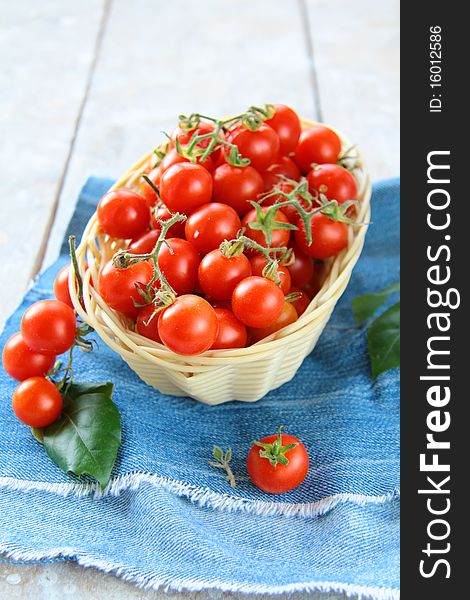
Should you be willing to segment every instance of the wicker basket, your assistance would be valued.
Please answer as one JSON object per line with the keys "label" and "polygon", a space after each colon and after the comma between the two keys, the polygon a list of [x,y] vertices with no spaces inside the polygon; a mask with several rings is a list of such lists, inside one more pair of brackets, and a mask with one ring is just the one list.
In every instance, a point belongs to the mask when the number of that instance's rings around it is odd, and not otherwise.
{"label": "wicker basket", "polygon": [[[359,187],[358,222],[366,224],[350,227],[348,247],[328,263],[322,287],[305,312],[296,322],[250,347],[239,349],[209,351],[201,355],[187,357],[175,354],[162,345],[141,336],[134,331],[132,322],[108,307],[91,282],[97,281],[99,271],[118,249],[125,247],[123,242],[109,238],[102,233],[95,213],[88,223],[77,251],[79,270],[83,280],[83,293],[84,311],[77,297],[75,279],[72,269],[69,284],[69,289],[76,311],[84,321],[94,328],[105,343],[119,354],[144,382],[163,393],[178,396],[189,396],[204,403],[214,405],[233,400],[252,402],[258,400],[271,390],[292,379],[306,356],[310,353],[327,323],[336,303],[347,286],[353,267],[361,254],[370,214],[371,184],[360,153],[355,149],[357,168],[354,172]],[[111,189],[133,186],[154,156],[152,151],[129,170]],[[343,150],[352,145],[337,131],[343,142]],[[312,121],[302,120],[303,127],[314,125]]]}

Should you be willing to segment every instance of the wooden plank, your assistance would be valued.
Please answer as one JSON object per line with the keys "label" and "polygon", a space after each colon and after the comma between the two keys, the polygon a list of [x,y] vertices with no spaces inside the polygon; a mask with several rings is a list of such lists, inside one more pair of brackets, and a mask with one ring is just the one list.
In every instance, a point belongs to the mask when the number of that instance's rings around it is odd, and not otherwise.
{"label": "wooden plank", "polygon": [[306,116],[315,117],[308,59],[298,3],[294,1],[273,3],[268,0],[242,0],[222,3],[218,0],[204,0],[194,3],[178,0],[156,3],[151,0],[114,0],[88,103],[86,107],[60,203],[58,216],[46,257],[46,263],[54,260],[80,188],[90,174],[118,176],[138,158],[163,139],[162,130],[169,131],[174,125],[178,114],[197,110],[218,115],[230,114],[242,110],[248,105],[275,101],[291,104]]}
{"label": "wooden plank", "polygon": [[301,0],[306,3],[313,48],[313,56],[320,93],[320,104],[324,121],[339,128],[361,147],[374,179],[399,175],[399,0],[360,0],[350,3],[339,0]]}
{"label": "wooden plank", "polygon": [[71,141],[91,62],[93,58],[95,42],[104,4],[103,0],[84,0],[78,4],[52,0],[34,2],[19,0],[12,2],[1,0],[0,53],[4,64],[0,74],[0,139],[0,162],[5,167],[0,183],[0,252],[9,259],[0,261],[0,277],[3,287],[0,299],[0,326],[20,299],[34,270],[36,259],[53,212],[65,160]]}

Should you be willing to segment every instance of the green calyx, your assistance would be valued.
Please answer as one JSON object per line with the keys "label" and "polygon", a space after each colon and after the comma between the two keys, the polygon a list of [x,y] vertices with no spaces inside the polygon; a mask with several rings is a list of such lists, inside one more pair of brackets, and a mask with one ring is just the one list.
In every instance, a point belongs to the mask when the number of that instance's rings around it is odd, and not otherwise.
{"label": "green calyx", "polygon": [[259,455],[261,458],[265,458],[270,461],[271,466],[276,467],[279,463],[287,466],[289,463],[286,453],[294,448],[298,445],[298,442],[285,445],[282,445],[282,438],[281,431],[283,427],[282,424],[278,430],[277,437],[273,443],[264,443],[260,441],[253,441],[252,444],[260,447]]}

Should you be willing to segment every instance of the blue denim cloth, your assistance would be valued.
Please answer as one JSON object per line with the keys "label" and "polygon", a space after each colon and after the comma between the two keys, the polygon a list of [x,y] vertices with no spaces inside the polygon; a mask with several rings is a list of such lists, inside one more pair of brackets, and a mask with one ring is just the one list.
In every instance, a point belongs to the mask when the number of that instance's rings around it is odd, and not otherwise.
{"label": "blue denim cloth", "polygon": [[[371,380],[364,327],[355,327],[350,302],[359,294],[378,290],[399,278],[399,181],[389,180],[375,185],[372,202],[372,219],[363,253],[346,290],[312,355],[308,356],[294,379],[254,404],[232,402],[211,408],[187,398],[167,397],[148,387],[99,339],[99,349],[90,354],[76,353],[75,370],[77,381],[115,382],[115,401],[122,415],[123,440],[109,489],[103,496],[91,481],[81,481],[59,472],[27,430],[15,419],[9,404],[16,383],[0,372],[0,552],[17,560],[45,560],[70,558],[83,564],[114,571],[142,586],[166,585],[175,588],[199,589],[217,587],[222,589],[272,593],[305,589],[340,590],[383,598],[397,598],[399,582],[399,369],[382,374],[375,383]],[[252,440],[274,432],[282,422],[291,433],[302,439],[310,452],[311,468],[304,484],[282,496],[267,495],[250,484],[243,465]],[[65,241],[60,260],[40,277],[15,314],[9,319],[0,341],[0,348],[19,327],[21,315],[30,303],[51,296],[54,276],[67,259]],[[112,182],[90,177],[82,192],[69,230],[79,235],[101,196]],[[233,469],[238,478],[238,488],[231,490],[220,471],[207,465],[213,444],[233,448]]]}

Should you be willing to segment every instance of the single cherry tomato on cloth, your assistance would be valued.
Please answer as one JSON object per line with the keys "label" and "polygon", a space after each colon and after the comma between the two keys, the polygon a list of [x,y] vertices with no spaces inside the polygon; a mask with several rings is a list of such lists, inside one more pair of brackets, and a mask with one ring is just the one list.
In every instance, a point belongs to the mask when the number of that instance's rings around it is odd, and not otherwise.
{"label": "single cherry tomato on cloth", "polygon": [[[178,153],[176,149],[170,148],[167,153],[163,159],[160,166],[161,171],[162,175],[170,166],[180,163],[192,162],[188,159]],[[210,155],[201,163],[200,157],[197,158],[196,163],[203,167],[211,174],[214,172],[214,166],[213,161]]]}
{"label": "single cherry tomato on cloth", "polygon": [[[165,221],[169,220],[172,216],[172,213],[163,205],[158,207],[155,213],[155,216],[152,216],[152,225],[154,229],[160,229],[161,227],[158,220]],[[176,221],[170,228],[167,233],[167,238],[185,238],[185,221]]]}
{"label": "single cherry tomato on cloth", "polygon": [[137,332],[144,337],[157,342],[162,343],[158,332],[158,321],[162,311],[155,313],[155,306],[151,304],[141,308],[137,316],[136,323]]}
{"label": "single cherry tomato on cloth", "polygon": [[263,339],[298,320],[298,315],[296,310],[292,303],[285,301],[282,311],[278,319],[268,327],[262,328],[252,329],[251,334],[251,343],[257,342]]}
{"label": "single cherry tomato on cloth", "polygon": [[278,159],[280,148],[279,135],[269,126],[264,123],[255,131],[250,130],[243,125],[238,125],[231,129],[228,134],[228,141],[237,146],[242,157],[250,159],[252,167],[261,172],[265,170]]}
{"label": "single cherry tomato on cloth", "polygon": [[162,311],[158,324],[158,332],[163,343],[173,352],[184,355],[195,355],[207,351],[215,342],[218,332],[218,320],[214,309],[206,300],[196,295],[188,294],[178,297],[172,305]]}
{"label": "single cherry tomato on cloth", "polygon": [[274,164],[269,167],[263,174],[264,186],[264,190],[268,191],[282,182],[287,183],[282,178],[282,176],[286,177],[292,180],[299,181],[301,176],[299,168],[295,162],[290,158],[286,156],[283,156]]}
{"label": "single cherry tomato on cloth", "polygon": [[[191,293],[195,288],[198,278],[198,269],[200,262],[199,254],[193,245],[188,241],[178,238],[170,238],[161,246],[158,257],[158,264],[170,285],[178,295]],[[172,251],[168,248],[169,245]]]}
{"label": "single cherry tomato on cloth", "polygon": [[71,299],[69,289],[69,281],[70,265],[66,265],[61,268],[57,275],[55,279],[53,288],[56,299],[62,302],[70,307],[74,310],[74,306]]}
{"label": "single cherry tomato on cloth", "polygon": [[[248,213],[246,214],[242,221],[242,225],[246,228],[245,235],[259,244],[264,247],[275,247],[287,246],[290,238],[291,231],[288,229],[281,229],[274,226],[272,230],[272,239],[270,244],[268,244],[264,232],[260,230],[253,229],[248,225],[257,221],[257,210],[253,209]],[[289,223],[289,221],[285,214],[280,210],[277,210],[275,217],[275,223]],[[264,214],[268,211],[269,207],[262,207]]]}
{"label": "single cherry tomato on cloth", "polygon": [[[151,208],[156,205],[159,199],[154,189],[142,178],[142,180],[138,188],[138,193],[143,197],[146,202],[148,207]],[[150,171],[147,176],[154,184],[158,188],[160,183],[160,179],[163,171],[160,165]]]}
{"label": "single cherry tomato on cloth", "polygon": [[294,262],[287,267],[291,276],[292,285],[297,287],[302,288],[312,279],[314,272],[314,265],[312,259],[298,248],[295,244],[292,248],[294,253]]}
{"label": "single cherry tomato on cloth", "polygon": [[151,281],[153,274],[153,265],[146,261],[134,264],[124,269],[116,269],[111,259],[104,267],[99,275],[98,284],[98,290],[104,301],[112,308],[122,313],[128,317],[134,319],[136,318],[140,309],[136,304],[142,304],[143,300],[137,289],[136,285],[145,286]]}
{"label": "single cherry tomato on cloth", "polygon": [[217,337],[211,348],[212,349],[220,349],[243,348],[247,345],[247,329],[235,316],[231,310],[224,308],[214,308],[217,318],[219,327]]}
{"label": "single cherry tomato on cloth", "polygon": [[68,306],[59,300],[43,300],[33,304],[27,309],[23,315],[21,323],[21,334],[26,345],[36,352],[54,355],[62,354],[68,350],[74,344],[76,332],[76,319],[74,311]]}
{"label": "single cherry tomato on cloth", "polygon": [[15,380],[22,381],[31,377],[40,376],[44,376],[54,367],[56,356],[52,354],[43,354],[32,350],[28,347],[20,333],[17,333],[9,338],[4,347],[2,353],[2,360],[5,371]]}
{"label": "single cherry tomato on cloth", "polygon": [[294,293],[298,294],[298,298],[291,302],[292,305],[296,311],[299,317],[305,312],[311,300],[307,292],[296,287],[292,287],[289,293]]}
{"label": "single cherry tomato on cloth", "polygon": [[207,203],[211,200],[212,192],[212,178],[206,169],[199,165],[188,162],[183,162],[172,165],[164,172],[161,178],[160,185],[160,192],[162,201],[171,212],[177,212],[189,214],[202,205]]}
{"label": "single cherry tomato on cloth", "polygon": [[309,172],[307,178],[310,191],[324,194],[330,200],[335,200],[340,204],[357,199],[358,191],[356,181],[351,173],[340,165],[332,164],[323,164],[314,166]]}
{"label": "single cherry tomato on cloth", "polygon": [[133,254],[150,254],[154,249],[161,232],[159,227],[154,229],[150,230],[137,238],[131,241],[128,247],[128,251]]}
{"label": "single cherry tomato on cloth", "polygon": [[232,309],[235,315],[241,322],[250,327],[257,328],[267,327],[273,323],[279,318],[284,306],[284,295],[280,287],[270,280],[266,278],[257,276],[251,276],[241,281],[235,288],[232,295]]}
{"label": "single cherry tomato on cloth", "polygon": [[316,125],[302,131],[295,152],[294,159],[302,172],[306,174],[311,169],[312,164],[335,163],[339,160],[342,145],[340,139],[336,133],[330,129],[322,125]]}
{"label": "single cherry tomato on cloth", "polygon": [[219,247],[224,240],[230,240],[235,238],[241,227],[241,222],[235,210],[225,204],[215,202],[211,202],[195,210],[188,218],[185,224],[185,229],[186,239],[203,255]]}
{"label": "single cherry tomato on cloth", "polygon": [[303,222],[299,218],[298,225],[298,229],[295,233],[295,240],[297,245],[303,252],[311,257],[318,259],[325,259],[337,255],[341,250],[347,246],[348,240],[348,227],[346,223],[338,221],[334,221],[327,216],[320,213],[315,213],[310,221],[310,225],[312,236],[312,243],[308,246],[305,231],[305,227]]}
{"label": "single cherry tomato on cloth", "polygon": [[250,200],[255,201],[264,188],[263,178],[257,170],[249,165],[245,167],[236,167],[229,164],[223,164],[216,168],[214,173],[213,190],[213,201],[225,203],[233,208],[238,214],[242,216],[248,212],[252,207],[248,201]]}
{"label": "single cherry tomato on cloth", "polygon": [[[279,264],[277,268],[277,272],[280,278],[280,286],[282,291],[285,295],[289,293],[291,286],[291,276],[287,267]],[[256,276],[263,276],[263,271],[267,264],[267,260],[264,256],[260,254],[255,254],[250,260],[252,270],[252,274]]]}
{"label": "single cherry tomato on cloth", "polygon": [[257,487],[269,493],[278,494],[292,490],[303,482],[309,470],[309,458],[306,448],[299,439],[291,435],[281,433],[281,427],[276,435],[268,436],[254,442],[247,458],[247,469],[251,480]]}
{"label": "single cherry tomato on cloth", "polygon": [[134,191],[123,188],[108,192],[102,197],[98,205],[97,212],[98,219],[101,229],[110,236],[121,239],[127,239],[134,238],[141,234],[149,227],[150,221],[150,211],[145,199]]}
{"label": "single cherry tomato on cloth", "polygon": [[265,121],[265,123],[275,130],[279,137],[280,143],[280,153],[284,155],[294,151],[298,142],[301,132],[301,125],[300,120],[296,112],[289,107],[281,104],[275,104],[275,113],[273,117]]}
{"label": "single cherry tomato on cloth", "polygon": [[223,255],[218,248],[207,254],[201,261],[198,271],[198,275],[199,283],[204,294],[212,299],[222,301],[226,301],[231,299],[233,291],[238,283],[252,274],[251,266],[250,262],[246,256],[242,254],[228,258]]}
{"label": "single cherry tomato on cloth", "polygon": [[32,377],[23,381],[14,391],[12,401],[12,406],[15,414],[20,421],[31,427],[45,427],[50,425],[58,419],[62,410],[62,397],[56,386],[50,381],[42,377]]}

